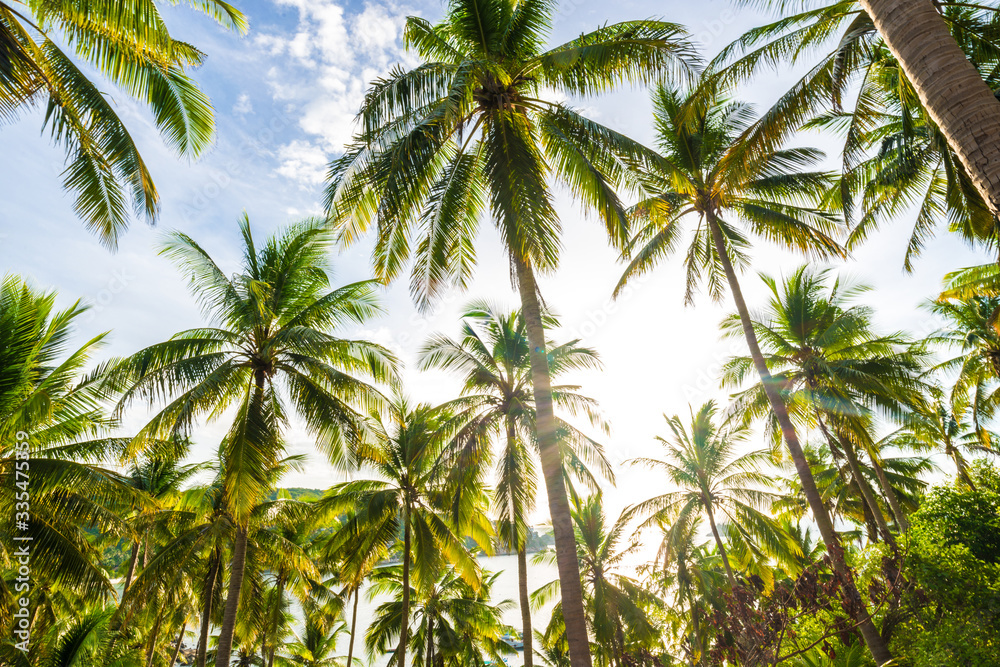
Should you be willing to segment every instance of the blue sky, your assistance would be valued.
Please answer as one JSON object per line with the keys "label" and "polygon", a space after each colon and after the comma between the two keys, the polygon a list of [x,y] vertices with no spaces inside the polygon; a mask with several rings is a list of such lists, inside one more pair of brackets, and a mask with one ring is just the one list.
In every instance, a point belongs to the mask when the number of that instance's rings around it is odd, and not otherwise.
{"label": "blue sky", "polygon": [[[107,91],[138,141],[161,194],[162,212],[156,229],[135,221],[115,254],[106,251],[72,214],[71,201],[58,184],[64,156],[40,133],[41,113],[28,113],[0,133],[0,269],[22,275],[40,287],[58,290],[65,305],[79,298],[93,306],[81,329],[80,340],[110,328],[113,332],[106,354],[125,355],[204,321],[177,270],[156,252],[163,230],[181,229],[207,248],[224,267],[235,269],[239,246],[235,222],[245,209],[260,237],[302,216],[319,213],[325,166],[350,136],[352,119],[368,83],[395,64],[413,65],[400,43],[401,25],[408,14],[435,19],[444,12],[441,1],[340,3],[333,0],[258,0],[236,3],[250,17],[251,31],[242,38],[226,32],[187,6],[165,9],[173,33],[207,53],[206,63],[194,74],[217,108],[217,144],[195,164],[175,157],[160,141],[148,113],[108,86]],[[559,194],[558,205],[565,231],[561,269],[541,282],[548,304],[562,316],[563,329],[552,336],[557,340],[578,337],[601,353],[605,368],[571,378],[601,402],[615,430],[606,443],[613,460],[658,454],[652,436],[666,432],[662,414],[687,413],[687,404],[726,396],[718,387],[717,370],[729,355],[743,352],[742,344],[719,340],[717,323],[730,310],[699,296],[695,309],[682,306],[683,280],[679,262],[668,263],[615,303],[609,297],[622,269],[594,223],[585,219],[566,193]],[[419,316],[410,302],[404,281],[385,290],[386,316],[349,335],[366,335],[393,348],[412,365],[406,376],[409,394],[421,400],[440,401],[455,395],[457,384],[444,374],[412,371],[414,353],[427,335],[438,330],[457,335],[460,306],[476,297],[516,305],[505,260],[490,227],[484,224],[477,281],[467,294],[449,294],[431,316]],[[909,221],[902,220],[879,234],[838,270],[877,287],[867,298],[884,329],[928,332],[934,325],[916,306],[936,291],[945,272],[983,259],[952,238],[938,237],[910,276],[900,270]],[[606,22],[657,16],[686,25],[709,55],[765,17],[725,0],[674,2],[575,0],[561,4],[551,42],[562,42]],[[571,100],[599,120],[644,142],[651,139],[647,91],[634,88],[596,99]],[[796,78],[797,71],[785,70],[762,76],[741,90],[741,98],[766,106]],[[617,490],[607,492],[613,509],[643,498],[656,479],[623,467]],[[370,277],[368,250],[362,245],[331,258],[338,283]],[[799,265],[799,259],[762,246],[755,249],[756,269],[778,274]],[[316,455],[312,466],[287,478],[287,485],[326,487],[336,478]],[[209,458],[225,426],[217,424],[199,429],[195,459]],[[763,297],[761,282],[751,274],[743,278],[751,307]],[[289,436],[291,452],[313,452],[307,436],[296,428]],[[836,157],[836,142],[804,135],[796,141],[819,145]],[[125,426],[139,426],[144,411],[134,410]]]}

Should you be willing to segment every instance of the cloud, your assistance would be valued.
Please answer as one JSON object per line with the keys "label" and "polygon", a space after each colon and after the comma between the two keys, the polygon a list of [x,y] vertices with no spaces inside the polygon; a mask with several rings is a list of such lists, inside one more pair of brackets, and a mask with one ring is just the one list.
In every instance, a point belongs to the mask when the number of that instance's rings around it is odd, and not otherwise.
{"label": "cloud", "polygon": [[247,93],[241,93],[238,98],[232,109],[233,113],[237,115],[244,115],[253,113],[253,106]]}
{"label": "cloud", "polygon": [[351,11],[348,5],[332,0],[276,0],[277,4],[297,8],[299,21],[293,29],[283,32],[266,32],[255,36],[255,45],[270,57],[271,66],[266,75],[272,98],[293,104],[299,117],[298,124],[305,136],[291,141],[279,149],[280,163],[276,171],[282,176],[298,180],[304,185],[314,185],[322,182],[329,159],[342,151],[353,135],[356,115],[371,81],[387,72],[392,65],[406,59],[401,37],[406,16],[414,11],[393,5],[366,4],[362,11]]}

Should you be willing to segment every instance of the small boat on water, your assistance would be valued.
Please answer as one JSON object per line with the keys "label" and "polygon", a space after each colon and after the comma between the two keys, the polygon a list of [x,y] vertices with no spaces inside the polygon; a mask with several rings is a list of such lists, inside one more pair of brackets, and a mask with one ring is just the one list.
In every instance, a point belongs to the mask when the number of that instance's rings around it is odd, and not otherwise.
{"label": "small boat on water", "polygon": [[500,639],[505,643],[517,650],[523,650],[524,646],[522,638],[520,634],[504,634]]}

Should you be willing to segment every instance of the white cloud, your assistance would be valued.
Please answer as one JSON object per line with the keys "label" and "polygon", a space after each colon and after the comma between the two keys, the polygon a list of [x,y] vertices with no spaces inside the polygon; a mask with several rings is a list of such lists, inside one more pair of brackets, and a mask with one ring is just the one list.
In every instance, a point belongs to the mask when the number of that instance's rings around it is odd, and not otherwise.
{"label": "white cloud", "polygon": [[279,149],[278,156],[280,164],[277,170],[279,174],[304,184],[317,185],[324,181],[328,163],[328,158],[324,150],[310,142],[295,140]]}
{"label": "white cloud", "polygon": [[244,115],[253,113],[253,107],[248,94],[244,93],[239,95],[237,101],[232,110],[235,115]]}

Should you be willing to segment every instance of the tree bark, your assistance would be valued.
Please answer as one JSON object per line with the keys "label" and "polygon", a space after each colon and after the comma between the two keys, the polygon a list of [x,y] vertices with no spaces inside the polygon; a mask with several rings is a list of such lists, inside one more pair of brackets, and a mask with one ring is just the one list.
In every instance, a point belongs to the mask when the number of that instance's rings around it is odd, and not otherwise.
{"label": "tree bark", "polygon": [[131,584],[135,571],[138,559],[139,547],[139,542],[134,542],[132,546],[129,566],[122,591],[123,596]]}
{"label": "tree bark", "polygon": [[888,478],[880,462],[875,455],[869,452],[869,457],[883,493],[887,500],[895,520],[901,531],[906,532],[909,528],[908,519]]}
{"label": "tree bark", "polygon": [[170,661],[168,667],[174,667],[175,664],[180,651],[184,636],[187,626],[187,620],[182,625],[178,637],[177,642]]}
{"label": "tree bark", "polygon": [[[281,610],[285,581],[285,575],[283,570],[279,570],[277,581],[277,609],[275,610],[274,623],[272,624],[269,650],[267,657],[267,667],[273,667],[274,660],[278,639],[277,637],[278,627],[282,615]],[[264,656],[262,652],[262,661]]]}
{"label": "tree bark", "polygon": [[402,582],[402,604],[400,638],[398,652],[398,667],[406,667],[405,659],[408,637],[409,611],[410,594],[409,581],[411,538],[409,512],[404,510],[404,540]]}
{"label": "tree bark", "polygon": [[582,587],[571,515],[563,475],[561,455],[558,446],[544,331],[536,282],[527,258],[515,254],[511,257],[514,264],[530,351],[533,390],[536,412],[536,434],[552,523],[560,583],[561,601],[572,667],[591,667],[592,663],[583,602]]}
{"label": "tree bark", "polygon": [[146,667],[152,667],[155,654],[155,651],[163,616],[162,610],[157,616],[150,637],[146,657]]}
{"label": "tree bark", "polygon": [[517,554],[518,560],[518,578],[519,600],[522,623],[523,667],[533,667],[533,641],[531,620],[530,601],[528,592],[526,546],[525,544],[520,544]]}
{"label": "tree bark", "polygon": [[221,554],[217,547],[213,552],[212,559],[206,581],[206,597],[202,614],[198,645],[196,653],[196,667],[205,667],[207,659],[207,648],[211,624],[211,616],[215,591],[215,586],[221,561]]}
{"label": "tree bark", "polygon": [[248,536],[247,528],[239,528],[235,539],[230,574],[230,579],[222,625],[220,629],[216,659],[216,667],[229,667],[231,658],[233,637],[237,618],[241,589],[245,571]]}
{"label": "tree bark", "polygon": [[714,513],[709,502],[706,500],[705,506],[709,521],[711,530],[722,558],[725,570],[730,584],[731,590],[735,592],[737,584],[734,574],[729,561],[727,552],[723,543],[714,518]]}
{"label": "tree bark", "polygon": [[711,210],[706,217],[715,248],[725,272],[755,368],[759,375],[771,408],[778,422],[798,475],[805,495],[830,557],[832,566],[840,581],[844,594],[845,607],[857,625],[871,654],[879,666],[893,660],[887,646],[874,624],[855,585],[852,573],[846,562],[842,545],[821,497],[783,400],[767,367],[757,339],[747,307],[716,217]]}
{"label": "tree bark", "polygon": [[354,589],[354,596],[349,644],[346,667],[353,667],[353,658],[355,638],[358,606],[360,589],[360,585]]}
{"label": "tree bark", "polygon": [[860,0],[892,54],[896,57],[927,111],[961,161],[994,216],[1000,215],[1000,103],[951,35],[947,25],[930,0]]}

